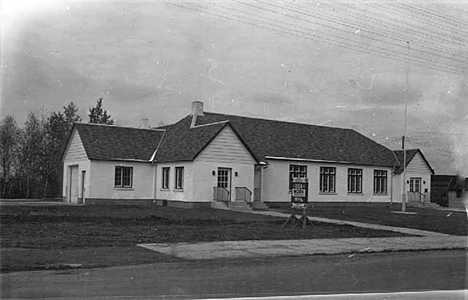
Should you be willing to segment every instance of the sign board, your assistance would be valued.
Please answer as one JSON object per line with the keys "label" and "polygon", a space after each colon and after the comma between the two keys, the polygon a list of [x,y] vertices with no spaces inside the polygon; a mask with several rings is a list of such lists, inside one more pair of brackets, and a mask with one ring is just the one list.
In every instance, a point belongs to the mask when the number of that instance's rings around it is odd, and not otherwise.
{"label": "sign board", "polygon": [[293,178],[292,185],[291,195],[291,199],[292,207],[295,208],[303,208],[306,204],[308,201],[308,179],[306,178]]}

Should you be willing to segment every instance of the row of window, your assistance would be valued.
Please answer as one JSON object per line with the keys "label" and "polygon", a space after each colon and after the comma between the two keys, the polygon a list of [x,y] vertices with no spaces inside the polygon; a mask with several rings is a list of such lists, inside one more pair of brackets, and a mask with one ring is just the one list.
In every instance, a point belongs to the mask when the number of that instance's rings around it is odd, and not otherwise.
{"label": "row of window", "polygon": [[[175,167],[175,180],[174,185],[175,189],[183,189],[184,185],[184,167]],[[170,167],[163,167],[162,170],[162,189],[169,189],[170,187]]]}
{"label": "row of window", "polygon": [[[325,193],[336,193],[336,167],[320,167],[320,192]],[[114,185],[118,188],[132,188],[133,182],[133,167],[127,167],[117,166],[115,169],[115,180]],[[363,170],[355,168],[348,168],[348,193],[362,193],[362,182]],[[374,170],[374,185],[373,189],[375,194],[387,194],[387,170]],[[307,166],[297,165],[290,165],[289,180],[289,186],[291,191],[293,178],[307,178]],[[177,189],[184,189],[184,167],[175,167],[174,188]],[[162,167],[162,189],[170,189],[170,167]]]}
{"label": "row of window", "polygon": [[[133,167],[129,167],[115,166],[115,175],[114,186],[117,188],[132,188],[133,184]],[[175,189],[183,189],[184,185],[184,167],[175,167]],[[162,189],[169,189],[170,167],[163,167],[162,170]]]}
{"label": "row of window", "polygon": [[[336,167],[320,167],[320,178],[319,185],[320,183],[319,191],[323,193],[336,193]],[[355,168],[348,168],[348,193],[362,193],[362,182],[363,170]],[[374,182],[373,189],[375,194],[387,194],[387,170],[374,170]],[[299,165],[290,165],[289,176],[289,182],[290,190],[292,187],[292,181],[296,178],[307,178],[307,166]]]}

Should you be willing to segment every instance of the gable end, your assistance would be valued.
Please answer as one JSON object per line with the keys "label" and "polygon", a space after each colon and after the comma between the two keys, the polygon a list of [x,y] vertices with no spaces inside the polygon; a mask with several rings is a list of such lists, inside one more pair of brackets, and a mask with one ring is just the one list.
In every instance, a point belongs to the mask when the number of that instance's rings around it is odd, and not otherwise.
{"label": "gable end", "polygon": [[63,156],[63,161],[72,161],[87,160],[88,158],[86,151],[84,147],[78,131],[76,128],[73,128],[71,135],[64,153]]}
{"label": "gable end", "polygon": [[256,160],[249,150],[235,132],[231,126],[227,125],[206,145],[194,159],[199,161],[214,162],[238,163],[251,164],[255,164]]}

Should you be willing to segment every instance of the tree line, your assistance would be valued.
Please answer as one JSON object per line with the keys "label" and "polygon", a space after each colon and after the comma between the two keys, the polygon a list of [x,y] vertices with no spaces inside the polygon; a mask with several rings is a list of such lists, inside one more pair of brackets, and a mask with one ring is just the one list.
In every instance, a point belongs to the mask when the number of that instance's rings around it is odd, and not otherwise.
{"label": "tree line", "polygon": [[[6,115],[2,120],[0,126],[0,198],[49,198],[62,197],[62,182],[63,170],[62,155],[67,143],[74,122],[81,122],[82,118],[78,113],[78,107],[72,102],[64,106],[62,111],[53,112],[48,115],[29,112],[23,127],[19,127],[13,115]],[[102,106],[103,99],[99,98],[95,106],[89,108],[88,122],[93,123],[114,125],[114,121]]]}

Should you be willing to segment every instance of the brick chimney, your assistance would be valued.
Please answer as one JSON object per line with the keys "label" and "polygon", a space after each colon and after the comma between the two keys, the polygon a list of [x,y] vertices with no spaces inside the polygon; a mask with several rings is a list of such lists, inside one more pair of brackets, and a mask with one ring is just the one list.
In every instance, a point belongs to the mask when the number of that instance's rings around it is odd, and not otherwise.
{"label": "brick chimney", "polygon": [[192,104],[192,112],[191,110],[192,119],[190,128],[191,128],[195,127],[197,116],[203,116],[204,109],[203,106],[204,105],[203,102],[199,101],[193,101]]}
{"label": "brick chimney", "polygon": [[203,102],[199,101],[196,101],[192,102],[192,110],[191,115],[196,116],[203,116],[203,106],[204,106]]}

